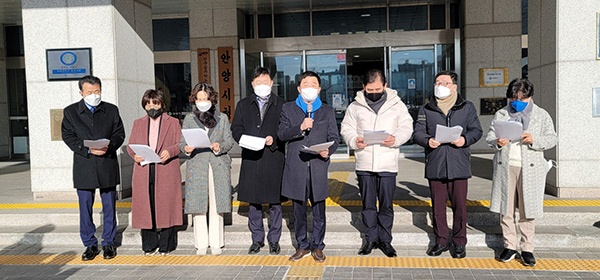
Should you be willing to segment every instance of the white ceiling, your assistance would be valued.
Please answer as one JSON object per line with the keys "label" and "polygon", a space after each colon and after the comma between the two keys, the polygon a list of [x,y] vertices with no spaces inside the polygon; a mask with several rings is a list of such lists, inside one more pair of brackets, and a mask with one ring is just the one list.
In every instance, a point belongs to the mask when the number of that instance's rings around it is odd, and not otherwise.
{"label": "white ceiling", "polygon": [[[315,9],[332,9],[341,7],[348,8],[361,8],[379,6],[402,4],[419,3],[444,2],[444,0],[152,0],[152,12],[153,16],[161,17],[171,15],[186,15],[190,9],[204,9],[236,8],[248,13],[252,13],[256,11],[259,13],[271,13],[271,2],[273,5],[273,9],[275,13],[290,12],[301,10]],[[0,24],[21,24],[21,0],[0,0]]]}

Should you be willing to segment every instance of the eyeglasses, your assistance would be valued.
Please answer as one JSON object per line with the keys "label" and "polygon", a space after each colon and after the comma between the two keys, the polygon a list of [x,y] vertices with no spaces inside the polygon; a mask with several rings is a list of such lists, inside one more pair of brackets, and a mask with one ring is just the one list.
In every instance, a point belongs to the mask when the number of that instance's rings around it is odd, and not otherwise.
{"label": "eyeglasses", "polygon": [[452,82],[435,82],[434,85],[437,86],[442,86],[447,87],[449,85],[455,84]]}

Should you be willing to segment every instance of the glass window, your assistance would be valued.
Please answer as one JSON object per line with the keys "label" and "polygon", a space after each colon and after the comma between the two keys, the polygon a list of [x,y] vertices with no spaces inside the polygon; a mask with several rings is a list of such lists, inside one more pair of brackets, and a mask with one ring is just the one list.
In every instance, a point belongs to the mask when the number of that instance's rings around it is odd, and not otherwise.
{"label": "glass window", "polygon": [[274,19],[275,23],[275,37],[282,37],[305,36],[310,36],[310,14],[307,12],[303,12],[301,13],[294,13],[276,14]]}
{"label": "glass window", "polygon": [[459,28],[460,22],[460,15],[459,4],[457,3],[451,3],[450,6],[450,27],[451,29],[455,29]]}
{"label": "glass window", "polygon": [[25,69],[7,69],[7,81],[9,101],[10,116],[27,116],[27,99],[26,88]]}
{"label": "glass window", "polygon": [[441,4],[443,5],[431,5],[429,6],[430,26],[430,30],[439,29],[445,29],[445,20],[446,22],[445,13],[445,5]]}
{"label": "glass window", "polygon": [[420,5],[418,6],[412,6],[390,7],[390,21],[389,25],[391,31],[404,31],[423,30],[427,30],[428,26],[427,17],[427,5]]}
{"label": "glass window", "polygon": [[258,15],[258,32],[259,38],[271,38],[273,37],[271,16],[272,15],[269,14],[265,15]]}
{"label": "glass window", "polygon": [[245,15],[245,37],[246,39],[250,39],[254,38],[254,15],[252,14],[249,14]]}
{"label": "glass window", "polygon": [[5,26],[6,50],[6,56],[9,57],[20,56],[24,56],[24,52],[23,31],[22,26]]}
{"label": "glass window", "polygon": [[246,53],[245,56],[245,70],[244,68],[245,76],[246,92],[242,92],[242,97],[250,95],[253,91],[252,84],[251,86],[252,74],[254,70],[254,69],[260,66],[260,53]]}
{"label": "glass window", "polygon": [[264,67],[269,68],[274,81],[273,87],[273,91],[283,98],[287,101],[295,100],[298,94],[296,81],[296,77],[302,72],[302,53],[294,54],[290,53],[288,54],[265,54],[264,59]]}
{"label": "glass window", "polygon": [[190,49],[189,40],[189,22],[187,18],[181,19],[169,19],[153,20],[153,35],[154,51],[165,51],[188,50]]}
{"label": "glass window", "polygon": [[386,30],[386,8],[373,8],[371,9],[364,9],[333,11],[319,11],[313,12],[313,35],[347,34],[352,33],[359,33],[380,32]]}
{"label": "glass window", "polygon": [[437,58],[437,63],[438,67],[436,73],[439,72],[446,70],[455,71],[455,56],[454,45],[452,44],[448,44],[444,45],[436,45],[437,53],[438,57]]}
{"label": "glass window", "polygon": [[155,64],[155,74],[156,88],[164,92],[166,99],[166,107],[168,112],[173,116],[181,119],[184,117],[183,112],[191,112],[192,110],[188,97],[191,91],[191,72],[190,63],[174,63],[170,64]]}

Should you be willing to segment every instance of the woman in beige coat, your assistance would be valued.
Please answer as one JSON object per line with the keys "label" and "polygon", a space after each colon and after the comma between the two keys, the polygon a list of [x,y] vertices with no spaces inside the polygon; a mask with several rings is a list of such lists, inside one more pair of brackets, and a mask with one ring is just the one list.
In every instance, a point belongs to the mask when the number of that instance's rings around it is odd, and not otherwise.
{"label": "woman in beige coat", "polygon": [[[534,266],[536,262],[533,253],[534,247],[535,219],[543,216],[543,204],[546,176],[550,167],[544,156],[544,151],[550,149],[556,145],[557,139],[552,119],[546,111],[534,104],[532,97],[534,93],[534,86],[527,79],[515,79],[509,84],[506,94],[510,104],[496,113],[486,139],[487,143],[496,150],[493,162],[494,170],[490,211],[501,214],[501,225],[504,242],[504,249],[500,256],[498,261],[507,262],[513,259],[517,254],[517,234],[515,223],[519,228],[521,235],[519,244],[523,264],[527,266]],[[512,141],[498,136],[494,128],[494,121],[516,121],[522,123],[523,131],[521,138]],[[519,220],[515,221],[515,208],[519,208]]]}

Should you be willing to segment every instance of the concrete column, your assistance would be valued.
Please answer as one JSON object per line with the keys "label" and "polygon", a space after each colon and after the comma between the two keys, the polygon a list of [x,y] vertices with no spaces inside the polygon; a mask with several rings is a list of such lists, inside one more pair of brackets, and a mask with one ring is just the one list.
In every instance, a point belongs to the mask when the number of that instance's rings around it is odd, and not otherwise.
{"label": "concrete column", "polygon": [[[103,100],[118,105],[128,137],[134,120],[144,114],[140,104],[141,96],[146,89],[154,87],[154,73],[152,45],[151,0],[73,0],[51,1],[22,0],[22,13],[25,51],[27,55],[26,66],[30,136],[31,183],[34,199],[76,199],[72,181],[72,153],[62,141],[51,141],[51,128],[50,109],[61,109],[81,99],[77,81],[47,81],[45,49],[90,47],[92,51],[92,72],[102,80]],[[126,195],[130,192],[132,161],[121,149],[120,154],[122,169],[120,187]]]}
{"label": "concrete column", "polygon": [[550,171],[547,191],[560,197],[600,197],[600,172],[600,150],[594,147],[600,130],[600,118],[592,116],[592,89],[600,86],[600,81],[597,74],[600,70],[600,65],[597,60],[599,36],[598,31],[597,13],[600,9],[600,2],[592,0],[577,1],[575,5],[572,1],[562,0],[528,0],[529,58],[529,77],[535,86],[535,101],[549,112],[554,120],[558,135],[558,144],[556,148],[546,153],[546,157],[556,159],[559,167]]}
{"label": "concrete column", "polygon": [[[521,78],[521,0],[468,0],[463,2],[464,8],[464,23],[462,41],[462,47],[463,69],[461,74],[462,84],[462,91],[468,99],[474,103],[480,113],[480,98],[505,98],[506,87],[480,87],[479,78],[479,72],[481,68],[508,68],[508,79]],[[479,115],[484,133],[482,139],[471,148],[475,151],[491,151],[485,142],[485,136],[489,128],[493,115]]]}
{"label": "concrete column", "polygon": [[10,124],[9,115],[8,96],[6,64],[6,50],[4,49],[5,43],[5,36],[4,29],[0,24],[0,158],[8,158],[11,152],[10,149]]}

